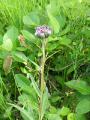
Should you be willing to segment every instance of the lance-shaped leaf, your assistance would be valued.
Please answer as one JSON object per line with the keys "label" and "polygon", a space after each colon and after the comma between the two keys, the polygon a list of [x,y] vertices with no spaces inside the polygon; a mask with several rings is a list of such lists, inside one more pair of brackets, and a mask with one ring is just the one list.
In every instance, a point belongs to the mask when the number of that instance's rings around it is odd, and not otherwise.
{"label": "lance-shaped leaf", "polygon": [[33,87],[38,96],[40,97],[41,93],[39,88],[34,80],[33,76],[30,74],[29,75],[32,82]]}

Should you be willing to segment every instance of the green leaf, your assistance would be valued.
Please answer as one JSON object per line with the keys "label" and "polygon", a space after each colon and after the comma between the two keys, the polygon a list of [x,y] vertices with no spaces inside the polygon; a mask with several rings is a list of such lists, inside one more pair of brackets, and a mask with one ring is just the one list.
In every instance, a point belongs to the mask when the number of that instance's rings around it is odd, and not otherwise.
{"label": "green leaf", "polygon": [[90,94],[90,88],[85,81],[77,80],[72,80],[65,83],[68,87],[69,87],[76,90],[85,95],[86,95]]}
{"label": "green leaf", "polygon": [[13,47],[13,45],[12,40],[8,38],[9,39],[4,40],[2,46],[3,49],[7,51],[12,51]]}
{"label": "green leaf", "polygon": [[2,50],[1,52],[0,50],[0,58],[3,59],[8,55],[8,51],[6,51]]}
{"label": "green leaf", "polygon": [[40,94],[40,90],[37,85],[35,81],[34,80],[33,76],[30,74],[29,75],[32,82],[33,87],[38,96],[40,97],[41,93]]}
{"label": "green leaf", "polygon": [[23,30],[21,31],[24,37],[29,40],[34,40],[35,38],[33,34],[26,30]]}
{"label": "green leaf", "polygon": [[28,15],[23,17],[23,23],[26,25],[30,26],[34,26],[39,25],[40,21],[38,16],[37,13],[33,12],[32,12]]}
{"label": "green leaf", "polygon": [[33,91],[32,94],[28,94],[24,92],[17,98],[19,99],[19,103],[22,104],[22,105],[28,107],[26,106],[31,107],[31,105],[34,110],[38,111],[38,100],[36,99],[34,99],[33,95],[32,97]]}
{"label": "green leaf", "polygon": [[49,105],[48,96],[48,90],[46,89],[43,95],[42,100],[42,119],[44,115],[45,114],[47,109],[48,109]]}
{"label": "green leaf", "polygon": [[15,82],[17,86],[20,90],[20,91],[24,91],[22,92],[29,94],[32,100],[35,101],[35,104],[37,100],[37,96],[34,89],[33,88],[31,84],[31,81],[24,76],[25,75],[20,74],[16,74],[15,77]]}
{"label": "green leaf", "polygon": [[78,104],[76,108],[76,110],[77,114],[84,114],[89,112],[90,110],[90,96],[89,98],[85,97],[87,98],[82,99]]}
{"label": "green leaf", "polygon": [[57,114],[48,114],[47,116],[48,120],[62,120],[62,118]]}
{"label": "green leaf", "polygon": [[59,43],[62,45],[68,46],[71,42],[71,39],[70,39],[66,37],[61,37]]}
{"label": "green leaf", "polygon": [[48,16],[50,20],[50,23],[55,33],[58,33],[60,29],[60,26],[58,20],[49,12],[48,11]]}
{"label": "green leaf", "polygon": [[65,25],[66,20],[64,15],[59,14],[57,17],[56,15],[56,17],[59,22],[60,28],[60,33],[62,29]]}
{"label": "green leaf", "polygon": [[75,113],[70,113],[69,115],[68,113],[67,120],[77,120],[76,117]]}
{"label": "green leaf", "polygon": [[[19,90],[23,92],[23,94],[22,94],[23,96],[27,96],[25,98],[24,97],[22,98],[21,96],[19,96],[19,99],[21,103],[24,105],[27,105],[27,103],[29,104],[30,102],[31,106],[33,106],[35,108],[36,107],[37,108],[38,97],[37,97],[37,94],[35,93],[35,90],[33,88],[31,84],[31,81],[28,79],[24,75],[21,74],[17,74],[15,75],[15,82]],[[22,100],[25,100],[25,101],[22,101]],[[26,103],[26,101],[29,101]],[[25,99],[26,99],[26,100]],[[29,99],[29,100],[28,99]],[[25,103],[26,103],[26,104]]]}
{"label": "green leaf", "polygon": [[7,103],[13,107],[17,108],[17,110],[18,110],[25,115],[28,120],[35,120],[32,114],[28,114],[28,113],[24,108],[18,107],[20,106],[13,104],[9,103]]}
{"label": "green leaf", "polygon": [[18,88],[21,88],[21,90],[29,90],[30,88],[30,82],[24,75],[20,74],[16,74],[15,77],[15,81]]}
{"label": "green leaf", "polygon": [[23,52],[13,51],[12,53],[12,57],[13,57],[15,61],[25,63],[26,65],[27,61],[27,58]]}
{"label": "green leaf", "polygon": [[18,32],[17,28],[15,28],[14,26],[10,28],[6,33],[3,38],[3,44],[2,45],[3,49],[8,50],[6,51],[11,51],[16,48],[17,42],[17,40],[16,40],[18,37]]}
{"label": "green leaf", "polygon": [[84,114],[76,114],[76,120],[87,120]]}
{"label": "green leaf", "polygon": [[60,115],[62,116],[66,116],[70,113],[70,109],[66,107],[62,107],[62,109],[60,111]]}
{"label": "green leaf", "polygon": [[40,70],[40,66],[36,63],[30,59],[28,60],[37,68],[35,69],[39,71]]}
{"label": "green leaf", "polygon": [[55,50],[58,46],[57,42],[52,42],[54,43],[48,43],[46,50],[49,52],[51,52]]}

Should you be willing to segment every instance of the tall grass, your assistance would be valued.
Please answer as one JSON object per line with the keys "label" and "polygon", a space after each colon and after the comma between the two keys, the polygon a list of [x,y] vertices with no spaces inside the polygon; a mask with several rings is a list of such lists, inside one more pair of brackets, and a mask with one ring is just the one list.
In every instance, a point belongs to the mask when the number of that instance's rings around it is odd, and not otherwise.
{"label": "tall grass", "polygon": [[32,10],[36,9],[37,8],[41,8],[39,7],[44,8],[45,8],[45,5],[50,1],[48,0],[13,0],[13,3],[12,0],[0,0],[0,17],[1,15],[0,20],[0,30],[1,30],[7,26],[10,25],[14,25],[19,28],[21,29],[22,27],[22,23],[23,25],[22,21],[22,17],[27,14]]}

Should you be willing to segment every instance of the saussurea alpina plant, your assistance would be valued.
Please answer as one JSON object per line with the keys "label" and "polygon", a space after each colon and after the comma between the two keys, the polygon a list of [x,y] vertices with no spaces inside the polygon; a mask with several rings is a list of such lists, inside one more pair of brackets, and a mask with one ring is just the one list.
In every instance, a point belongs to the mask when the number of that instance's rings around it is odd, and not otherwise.
{"label": "saussurea alpina plant", "polygon": [[42,102],[43,96],[45,89],[46,86],[44,76],[45,63],[46,59],[46,51],[45,50],[47,42],[49,35],[51,35],[52,31],[51,28],[45,25],[41,26],[40,26],[36,28],[36,30],[35,35],[40,38],[41,38],[42,46],[41,51],[42,49],[42,54],[41,63],[40,68],[41,66],[40,72],[41,76],[40,81],[40,87],[41,93],[40,100],[39,113],[39,120],[42,120],[43,119],[42,110]]}

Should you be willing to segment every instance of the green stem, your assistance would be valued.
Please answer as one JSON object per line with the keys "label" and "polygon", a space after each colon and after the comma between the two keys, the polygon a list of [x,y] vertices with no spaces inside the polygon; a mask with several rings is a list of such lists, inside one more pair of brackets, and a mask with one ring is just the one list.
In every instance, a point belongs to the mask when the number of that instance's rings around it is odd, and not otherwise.
{"label": "green stem", "polygon": [[44,69],[46,57],[45,56],[45,40],[43,40],[42,43],[42,52],[43,56],[42,54],[41,67],[41,91],[43,94],[44,88]]}
{"label": "green stem", "polygon": [[41,88],[40,86],[41,91],[40,102],[40,111],[39,120],[42,120],[43,119],[42,112],[42,103],[43,95],[45,88],[45,84],[44,75],[44,71],[46,58],[45,50],[46,44],[46,40],[45,38],[42,42],[42,53],[41,66]]}

